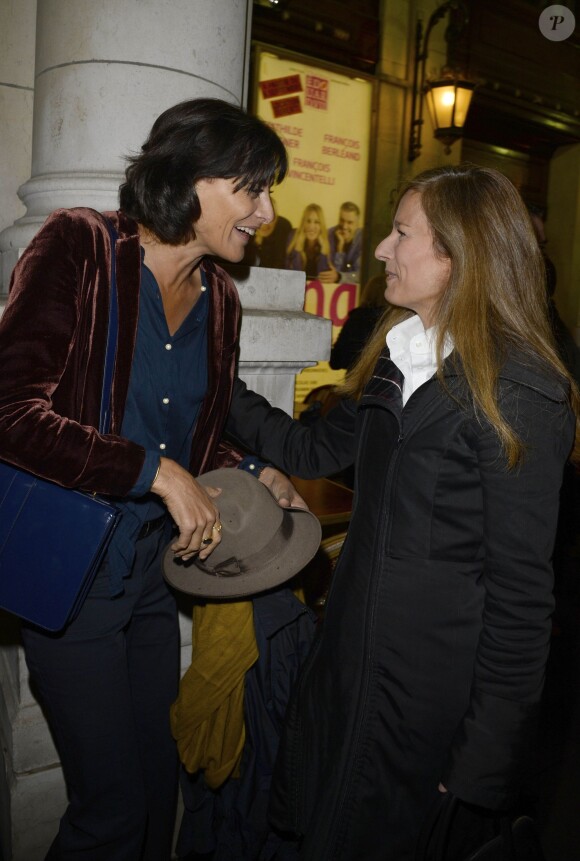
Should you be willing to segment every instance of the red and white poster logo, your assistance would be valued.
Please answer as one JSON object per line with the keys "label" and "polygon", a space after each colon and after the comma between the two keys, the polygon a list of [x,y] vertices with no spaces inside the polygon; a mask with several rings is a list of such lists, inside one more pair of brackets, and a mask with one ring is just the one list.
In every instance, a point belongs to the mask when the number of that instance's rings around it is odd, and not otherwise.
{"label": "red and white poster logo", "polygon": [[259,84],[262,95],[264,99],[276,98],[298,92],[302,92],[302,86],[299,74],[294,74],[262,81]]}
{"label": "red and white poster logo", "polygon": [[308,74],[306,76],[305,99],[305,105],[320,110],[328,110],[328,101],[329,83],[328,79],[319,76]]}

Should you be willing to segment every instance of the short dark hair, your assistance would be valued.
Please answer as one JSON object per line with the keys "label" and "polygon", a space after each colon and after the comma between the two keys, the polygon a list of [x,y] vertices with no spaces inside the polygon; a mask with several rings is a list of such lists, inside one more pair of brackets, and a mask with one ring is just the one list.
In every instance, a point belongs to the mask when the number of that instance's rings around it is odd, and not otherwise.
{"label": "short dark hair", "polygon": [[168,109],[157,118],[139,155],[129,157],[124,183],[120,186],[120,206],[123,212],[150,230],[163,242],[176,245],[187,241],[194,236],[194,223],[201,216],[201,207],[195,188],[196,181],[216,178],[237,179],[236,191],[243,188],[258,193],[265,187],[281,182],[287,171],[287,156],[283,143],[272,128],[260,119],[223,100],[208,98],[201,98],[182,102]]}

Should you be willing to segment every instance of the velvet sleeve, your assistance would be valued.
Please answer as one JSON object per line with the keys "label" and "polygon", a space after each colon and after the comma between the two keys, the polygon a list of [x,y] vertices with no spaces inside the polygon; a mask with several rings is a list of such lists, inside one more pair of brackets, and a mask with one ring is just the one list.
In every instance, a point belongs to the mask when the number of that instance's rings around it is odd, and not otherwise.
{"label": "velvet sleeve", "polygon": [[441,779],[445,786],[464,801],[493,809],[507,807],[515,801],[535,730],[548,653],[553,606],[551,558],[555,534],[563,469],[573,441],[574,421],[568,405],[552,401],[531,389],[512,385],[504,388],[501,400],[502,411],[525,443],[524,459],[520,466],[508,471],[496,433],[485,423],[474,423],[471,443],[478,456],[484,517],[485,595],[482,624],[471,687],[470,705],[455,734],[446,770]]}
{"label": "velvet sleeve", "polygon": [[142,447],[112,434],[102,436],[98,431],[100,397],[108,316],[108,297],[110,262],[108,233],[99,215],[88,210],[63,210],[53,214],[37,234],[18,263],[12,277],[9,301],[0,325],[0,458],[60,484],[115,496],[124,496],[138,480],[145,457]]}

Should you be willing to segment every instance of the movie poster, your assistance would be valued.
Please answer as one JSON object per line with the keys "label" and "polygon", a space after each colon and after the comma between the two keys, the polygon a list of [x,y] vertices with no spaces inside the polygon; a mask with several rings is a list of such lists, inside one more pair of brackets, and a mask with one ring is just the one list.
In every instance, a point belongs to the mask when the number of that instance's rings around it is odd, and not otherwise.
{"label": "movie poster", "polygon": [[[373,82],[360,76],[344,74],[261,49],[257,52],[254,112],[274,127],[284,142],[289,156],[289,171],[286,180],[274,190],[273,197],[277,214],[278,256],[269,260],[268,254],[274,255],[274,237],[262,238],[263,265],[281,265],[306,272],[307,284],[304,310],[332,320],[333,342],[358,298],[368,169]],[[326,361],[297,375],[295,400],[297,414],[307,394],[316,387],[341,381],[345,371],[332,371]],[[282,247],[285,251],[282,265]]]}

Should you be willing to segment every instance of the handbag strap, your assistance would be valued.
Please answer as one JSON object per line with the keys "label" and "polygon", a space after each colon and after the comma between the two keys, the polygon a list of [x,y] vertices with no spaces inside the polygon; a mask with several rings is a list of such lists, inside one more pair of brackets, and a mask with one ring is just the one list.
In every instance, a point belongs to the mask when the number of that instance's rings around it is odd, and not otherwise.
{"label": "handbag strap", "polygon": [[102,435],[109,432],[111,420],[111,392],[117,345],[118,325],[118,308],[116,278],[116,243],[118,235],[110,220],[106,219],[110,237],[111,270],[110,277],[110,296],[109,309],[108,332],[105,359],[100,413],[99,430]]}

